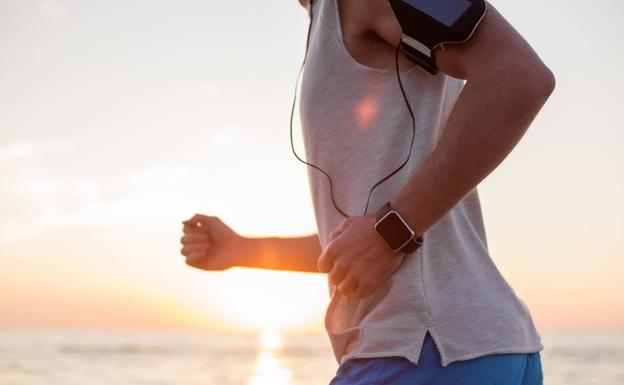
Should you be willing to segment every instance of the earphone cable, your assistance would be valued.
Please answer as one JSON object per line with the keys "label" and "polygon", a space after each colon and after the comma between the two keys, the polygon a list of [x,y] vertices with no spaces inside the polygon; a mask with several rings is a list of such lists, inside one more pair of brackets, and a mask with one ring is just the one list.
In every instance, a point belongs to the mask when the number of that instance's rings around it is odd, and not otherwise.
{"label": "earphone cable", "polygon": [[310,166],[318,170],[327,176],[329,182],[330,188],[330,193],[331,199],[333,204],[340,214],[345,217],[345,218],[350,216],[343,212],[336,204],[334,200],[333,191],[333,186],[332,181],[330,177],[325,171],[313,164],[307,162],[299,157],[296,152],[294,147],[293,138],[293,128],[292,130],[294,112],[297,98],[297,94],[299,81],[306,61],[310,39],[310,33],[312,25],[313,17],[313,9],[312,0],[310,0],[309,3],[310,11],[309,13],[310,21],[308,29],[304,58],[300,67],[296,82],[295,87],[293,102],[291,110],[290,123],[290,137],[291,147],[294,154],[297,159],[305,164]]}
{"label": "earphone cable", "polygon": [[[296,104],[299,82],[307,57],[310,40],[310,35],[313,18],[313,0],[309,1],[310,10],[309,14],[310,20],[307,36],[305,53],[296,81],[290,119],[290,139],[292,152],[299,161],[316,169],[324,174],[328,178],[330,190],[330,195],[333,205],[342,216],[346,218],[351,217],[338,207],[334,199],[333,190],[333,184],[330,176],[323,170],[319,167],[300,158],[296,152],[294,147],[293,136],[293,117]],[[396,169],[375,184],[370,190],[363,216],[367,213],[371,195],[375,188],[395,174],[406,165],[411,155],[415,134],[415,119],[401,81],[398,64],[398,55],[400,46],[400,42],[396,47],[395,58],[395,65],[397,77],[401,91],[411,117],[413,133],[410,145],[410,149],[407,157],[403,163]]]}
{"label": "earphone cable", "polygon": [[[408,155],[404,162],[396,169],[378,182],[372,187],[371,192],[379,185],[389,178],[395,174],[406,165],[411,155],[412,150],[415,136],[415,118],[409,102],[406,95],[401,79],[400,74],[398,63],[398,56],[400,47],[400,43],[396,46],[395,55],[395,65],[397,77],[401,92],[409,112],[412,122],[412,131],[413,129]],[[371,194],[369,193],[365,211],[365,216],[368,209],[369,202]]]}

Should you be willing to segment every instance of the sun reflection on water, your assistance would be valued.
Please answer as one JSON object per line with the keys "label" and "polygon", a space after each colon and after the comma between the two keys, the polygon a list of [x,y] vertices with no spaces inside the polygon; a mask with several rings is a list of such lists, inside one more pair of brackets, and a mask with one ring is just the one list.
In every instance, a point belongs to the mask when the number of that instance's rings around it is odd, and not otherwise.
{"label": "sun reflection on water", "polygon": [[279,359],[280,351],[282,347],[282,336],[276,331],[265,331],[260,336],[258,341],[259,351],[255,366],[255,370],[252,376],[249,378],[248,385],[289,385],[292,377],[292,370],[282,367]]}
{"label": "sun reflection on water", "polygon": [[282,342],[282,337],[277,331],[271,330],[267,330],[262,333],[259,338],[259,345],[261,349],[273,351],[280,350],[282,346],[283,340]]}

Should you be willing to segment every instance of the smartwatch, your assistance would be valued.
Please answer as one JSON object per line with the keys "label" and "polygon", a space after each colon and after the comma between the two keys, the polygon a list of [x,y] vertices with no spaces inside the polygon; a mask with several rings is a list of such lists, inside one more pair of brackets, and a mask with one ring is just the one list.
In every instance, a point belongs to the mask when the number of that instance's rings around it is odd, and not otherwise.
{"label": "smartwatch", "polygon": [[486,13],[487,4],[485,0],[389,0],[390,5],[402,30],[401,49],[406,56],[432,74],[438,74],[438,69],[434,61],[433,50],[444,43],[460,43],[469,39]]}
{"label": "smartwatch", "polygon": [[415,233],[397,211],[390,208],[390,202],[386,202],[376,213],[376,219],[375,228],[377,232],[384,240],[391,250],[397,252],[411,253],[417,249],[422,245],[423,241],[422,235],[415,237]]}

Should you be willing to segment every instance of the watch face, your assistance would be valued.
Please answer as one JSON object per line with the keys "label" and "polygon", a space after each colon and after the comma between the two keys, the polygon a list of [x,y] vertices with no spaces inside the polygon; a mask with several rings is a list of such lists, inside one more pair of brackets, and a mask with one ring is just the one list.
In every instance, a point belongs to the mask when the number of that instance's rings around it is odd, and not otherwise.
{"label": "watch face", "polygon": [[377,232],[382,236],[393,250],[396,250],[413,237],[413,234],[409,228],[395,212],[390,212],[377,223],[376,228]]}

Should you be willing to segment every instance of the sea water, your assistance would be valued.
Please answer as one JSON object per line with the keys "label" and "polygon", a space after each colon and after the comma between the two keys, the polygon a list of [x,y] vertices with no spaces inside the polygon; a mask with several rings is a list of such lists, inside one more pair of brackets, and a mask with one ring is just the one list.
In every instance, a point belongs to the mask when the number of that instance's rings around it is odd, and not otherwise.
{"label": "sea water", "polygon": [[[282,335],[275,332],[267,332],[260,335],[243,335],[208,332],[141,332],[54,330],[28,330],[6,329],[0,331],[0,385],[191,385],[327,385],[337,368],[326,334]],[[545,348],[541,353],[545,385],[624,385],[624,332],[540,332]]]}

